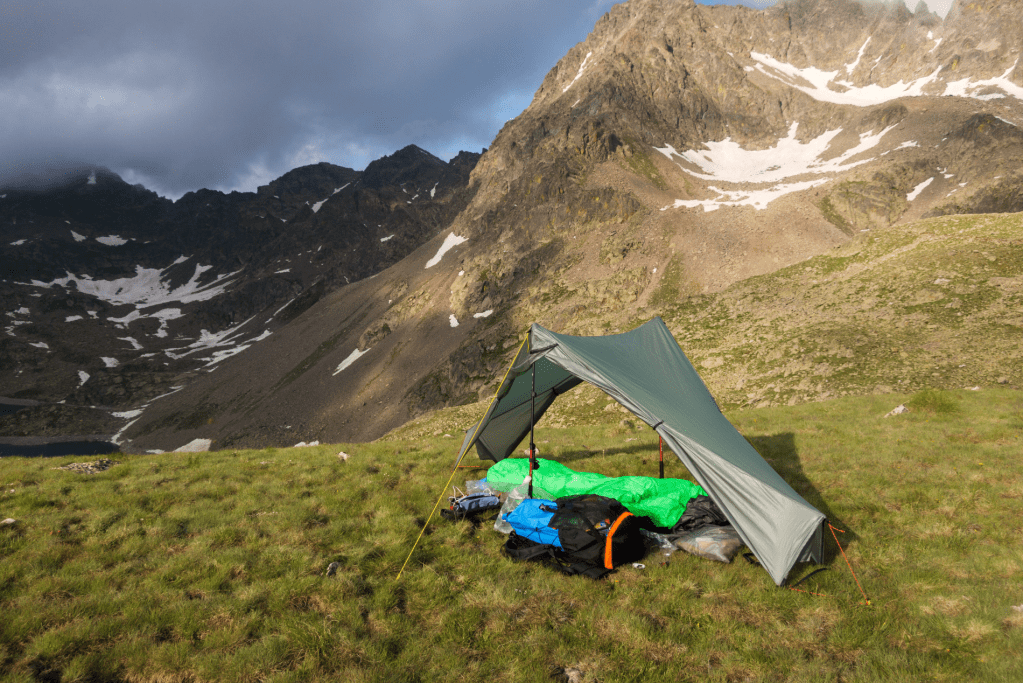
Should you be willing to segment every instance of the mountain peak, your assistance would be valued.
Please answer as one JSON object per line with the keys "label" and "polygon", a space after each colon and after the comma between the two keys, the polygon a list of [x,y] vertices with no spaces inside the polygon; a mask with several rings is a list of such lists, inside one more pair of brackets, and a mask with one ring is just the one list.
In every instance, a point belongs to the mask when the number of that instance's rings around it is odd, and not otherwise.
{"label": "mountain peak", "polygon": [[413,144],[405,147],[388,156],[385,156],[370,163],[363,173],[363,183],[370,187],[378,187],[384,184],[393,183],[399,184],[416,180],[424,183],[427,175],[443,173],[448,164],[425,150]]}

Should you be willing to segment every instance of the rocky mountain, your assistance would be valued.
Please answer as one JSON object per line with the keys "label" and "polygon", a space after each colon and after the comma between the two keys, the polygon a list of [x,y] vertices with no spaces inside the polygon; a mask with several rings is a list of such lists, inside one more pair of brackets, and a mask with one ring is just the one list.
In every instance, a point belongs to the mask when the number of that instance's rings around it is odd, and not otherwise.
{"label": "rocky mountain", "polygon": [[449,164],[412,145],[370,164],[362,173],[324,163],[295,169],[253,193],[192,192],[173,203],[102,168],[71,172],[49,187],[0,189],[0,257],[5,265],[0,288],[5,323],[0,342],[0,395],[34,405],[4,418],[2,432],[5,436],[114,433],[124,425],[122,414],[189,383],[196,374],[206,374],[226,359],[266,339],[333,289],[372,275],[403,258],[453,219],[469,200],[468,177],[479,155],[464,152]]}
{"label": "rocky mountain", "polygon": [[[686,327],[686,300],[700,299],[700,325],[714,325],[714,297],[741,280],[771,273],[926,217],[1021,210],[1019,161],[1023,156],[1023,2],[957,1],[944,20],[918,6],[837,0],[795,0],[764,9],[697,5],[690,0],[630,0],[615,7],[549,72],[525,112],[505,125],[469,176],[464,207],[429,240],[371,278],[359,279],[292,311],[292,319],[260,343],[194,376],[174,394],[148,404],[123,431],[126,449],[170,449],[194,439],[212,439],[215,448],[372,439],[430,409],[489,398],[531,321],[568,333],[600,334],[624,330],[656,314]],[[813,378],[812,362],[783,376],[802,390],[786,394],[798,401],[829,395],[828,378]],[[749,383],[731,376],[728,385],[711,386],[725,403],[745,404]]]}

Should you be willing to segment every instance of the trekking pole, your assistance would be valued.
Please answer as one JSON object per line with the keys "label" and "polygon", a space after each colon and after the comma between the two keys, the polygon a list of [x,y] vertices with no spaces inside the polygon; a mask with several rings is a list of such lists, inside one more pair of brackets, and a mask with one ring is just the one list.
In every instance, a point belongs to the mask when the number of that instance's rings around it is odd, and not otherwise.
{"label": "trekking pole", "polygon": [[662,479],[664,478],[664,472],[663,449],[663,437],[659,436],[659,478]]}
{"label": "trekking pole", "polygon": [[535,387],[535,369],[536,365],[535,361],[531,367],[531,411],[530,428],[529,455],[528,498],[533,499],[533,483],[532,478],[534,469],[536,469],[535,456],[534,426],[535,422],[535,400],[536,396]]}

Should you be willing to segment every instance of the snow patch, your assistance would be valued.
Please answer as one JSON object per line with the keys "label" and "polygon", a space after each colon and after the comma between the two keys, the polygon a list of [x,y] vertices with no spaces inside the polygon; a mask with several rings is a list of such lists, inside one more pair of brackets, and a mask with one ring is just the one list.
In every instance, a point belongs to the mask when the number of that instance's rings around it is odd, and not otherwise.
{"label": "snow patch", "polygon": [[907,194],[907,200],[912,201],[916,199],[924,189],[928,186],[934,181],[934,177],[931,177],[917,185],[911,192]]}
{"label": "snow patch", "polygon": [[314,441],[307,443],[303,441],[298,443],[293,446],[295,448],[320,446],[320,441]]}
{"label": "snow patch", "polygon": [[10,243],[10,246],[20,246],[26,243],[27,239],[23,239]]}
{"label": "snow patch", "polygon": [[[825,72],[815,67],[800,68],[790,64],[782,62],[762,53],[751,52],[750,56],[757,64],[757,70],[769,77],[773,78],[807,94],[820,101],[857,106],[869,106],[879,104],[902,97],[924,95],[923,88],[939,82],[937,76],[941,69],[939,66],[931,75],[906,83],[900,80],[898,83],[885,87],[874,84],[858,87],[847,81],[837,80],[838,70]],[[827,86],[835,86],[840,89],[832,89]]]}
{"label": "snow patch", "polygon": [[[330,199],[330,197],[328,197],[314,204],[311,206],[313,213],[317,213],[324,203]],[[339,188],[335,188],[331,196],[335,195],[350,185],[350,183],[346,183],[345,185]]]}
{"label": "snow patch", "polygon": [[339,364],[333,374],[334,377],[353,364],[356,360],[370,351],[372,349],[368,349],[361,351],[356,348],[350,355]]}
{"label": "snow patch", "polygon": [[[670,145],[655,149],[679,165],[682,169],[698,178],[735,183],[775,183],[805,174],[817,175],[842,171],[870,162],[870,158],[857,161],[851,159],[878,145],[883,137],[896,126],[891,126],[876,134],[866,133],[860,135],[860,143],[829,159],[821,158],[829,149],[834,139],[842,130],[832,130],[804,143],[796,139],[799,122],[791,125],[787,136],[779,140],[774,147],[763,150],[746,150],[730,139],[703,143],[709,149],[678,152]],[[675,156],[688,163],[688,167],[679,162]],[[695,165],[700,171],[692,170]]]}
{"label": "snow patch", "polygon": [[282,274],[290,272],[291,268],[286,268],[281,270],[275,271],[274,275],[275,274]]}
{"label": "snow patch", "polygon": [[[1015,63],[1000,76],[987,79],[974,81],[969,78],[947,83],[944,94],[967,97],[985,101],[1009,96],[1023,100],[1023,87],[1017,85],[1009,79],[1009,75],[1014,71],[1019,62],[1019,57]],[[1000,88],[1002,93],[977,94],[982,90],[987,90],[991,88]]]}
{"label": "snow patch", "polygon": [[96,241],[108,246],[121,246],[127,243],[129,240],[120,237],[116,235],[107,236],[96,238]]}
{"label": "snow patch", "polygon": [[161,325],[157,332],[153,335],[159,338],[164,338],[168,336],[168,331],[167,329],[168,321],[185,317],[180,308],[169,308],[163,309],[148,317],[154,318],[160,321]]}
{"label": "snow patch", "polygon": [[707,187],[718,194],[716,199],[680,200],[662,209],[687,207],[692,208],[701,207],[708,212],[724,206],[737,206],[748,205],[762,211],[771,202],[785,195],[815,187],[828,182],[827,178],[791,181],[802,176],[821,176],[849,169],[870,162],[871,158],[853,160],[879,144],[882,138],[896,126],[891,126],[877,133],[861,133],[859,143],[835,156],[824,158],[825,154],[832,153],[831,145],[839,130],[829,131],[803,144],[795,138],[799,123],[793,123],[787,136],[779,140],[774,147],[764,150],[745,150],[730,138],[704,143],[705,150],[676,151],[671,145],[656,149],[688,173],[698,178],[736,184],[752,184],[757,187],[729,188]]}
{"label": "snow patch", "polygon": [[77,315],[72,315],[74,316],[70,316],[66,317],[64,322],[67,323],[82,320],[84,319],[83,316]]}
{"label": "snow patch", "polygon": [[869,36],[861,47],[854,62],[846,66],[846,74],[852,74],[855,70],[859,63],[871,39]]}
{"label": "snow patch", "polygon": [[78,374],[80,381],[79,387],[83,386],[87,382],[90,377],[88,373],[82,370],[78,370]]}
{"label": "snow patch", "polygon": [[201,330],[199,339],[185,348],[177,348],[167,349],[163,352],[170,358],[176,360],[200,351],[213,351],[212,355],[198,359],[206,362],[205,367],[210,367],[249,348],[253,339],[244,344],[239,338],[241,329],[256,316],[253,316],[237,325],[218,332],[211,332],[205,329]]}
{"label": "snow patch", "polygon": [[295,301],[295,297],[293,299],[289,301],[282,306],[274,313],[274,317],[280,313],[282,311],[288,306]]}
{"label": "snow patch", "polygon": [[47,283],[36,280],[24,284],[35,287],[50,288],[56,286],[69,287],[73,282],[80,292],[113,304],[133,304],[140,309],[174,302],[185,303],[208,300],[222,293],[239,271],[217,276],[211,283],[199,284],[199,277],[213,266],[196,265],[195,271],[189,281],[174,289],[162,279],[170,267],[160,270],[136,266],[135,277],[110,280],[95,280],[89,275],[78,276],[68,272],[67,276]]}
{"label": "snow patch", "polygon": [[127,337],[123,338],[117,338],[122,341],[126,341],[130,343],[135,351],[142,350],[144,348],[135,338],[131,337]]}
{"label": "snow patch", "polygon": [[29,344],[32,346],[38,348],[49,350],[49,347],[47,343],[43,342],[36,342]]}
{"label": "snow patch", "polygon": [[116,318],[110,317],[106,319],[110,322],[113,322],[120,329],[127,329],[128,324],[143,317],[143,315],[137,310],[133,310],[127,315],[121,318]]}
{"label": "snow patch", "polygon": [[143,409],[137,409],[135,410],[111,413],[112,416],[123,419],[130,419],[139,417],[143,413]]}
{"label": "snow patch", "polygon": [[484,318],[488,317],[494,313],[493,309],[488,309],[486,311],[474,314],[474,318]]}
{"label": "snow patch", "polygon": [[467,241],[467,238],[455,235],[452,231],[445,239],[435,256],[426,263],[425,268],[430,268],[439,263],[443,256],[451,249]]}
{"label": "snow patch", "polygon": [[104,363],[106,368],[115,368],[120,364],[118,360],[114,358],[108,357],[101,357],[101,359]]}
{"label": "snow patch", "polygon": [[391,239],[396,235],[393,234],[382,238],[380,238],[381,243],[382,242],[385,242],[390,240]]}
{"label": "snow patch", "polygon": [[86,240],[86,237],[72,230],[71,229],[71,234],[73,238],[76,242],[81,242]]}
{"label": "snow patch", "polygon": [[563,93],[570,89],[574,84],[583,74],[587,63],[589,59],[592,55],[592,52],[588,52],[581,64],[578,72],[574,79],[563,89]]}
{"label": "snow patch", "polygon": [[[766,54],[751,52],[750,56],[757,64],[756,69],[765,75],[803,92],[820,101],[857,106],[872,106],[903,97],[932,95],[958,96],[986,100],[1010,96],[1023,100],[1023,88],[1009,80],[1009,75],[1016,67],[1018,61],[1000,76],[989,79],[978,80],[964,79],[958,81],[942,83],[938,76],[943,67],[937,67],[933,73],[908,82],[900,81],[895,84],[883,87],[875,84],[859,87],[850,82],[837,79],[840,70],[823,71],[815,67],[800,68],[773,58]],[[1001,93],[979,93],[990,88],[999,88]],[[849,73],[849,66],[841,71]]]}
{"label": "snow patch", "polygon": [[208,452],[212,444],[212,439],[195,439],[187,444],[174,450],[173,452],[180,453],[189,453]]}
{"label": "snow patch", "polygon": [[449,323],[451,328],[455,328],[459,326],[459,322],[454,314],[449,315]]}

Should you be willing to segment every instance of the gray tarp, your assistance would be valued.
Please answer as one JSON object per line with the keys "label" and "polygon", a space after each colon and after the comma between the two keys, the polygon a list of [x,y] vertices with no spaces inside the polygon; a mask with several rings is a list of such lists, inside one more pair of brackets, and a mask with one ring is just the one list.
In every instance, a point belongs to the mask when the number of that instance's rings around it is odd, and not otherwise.
{"label": "gray tarp", "polygon": [[779,587],[797,561],[821,561],[824,515],[804,500],[750,445],[720,411],[713,398],[661,319],[655,318],[628,333],[598,337],[581,337],[557,334],[534,323],[483,418],[467,431],[458,460],[475,444],[480,458],[497,461],[509,456],[530,430],[531,382],[536,384],[535,412],[531,421],[537,421],[558,396],[583,381],[594,384],[654,428],[719,506]]}

